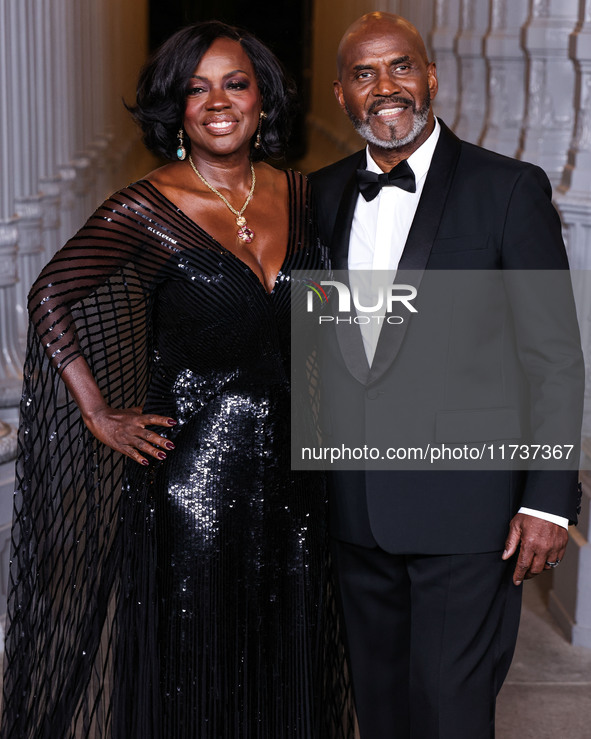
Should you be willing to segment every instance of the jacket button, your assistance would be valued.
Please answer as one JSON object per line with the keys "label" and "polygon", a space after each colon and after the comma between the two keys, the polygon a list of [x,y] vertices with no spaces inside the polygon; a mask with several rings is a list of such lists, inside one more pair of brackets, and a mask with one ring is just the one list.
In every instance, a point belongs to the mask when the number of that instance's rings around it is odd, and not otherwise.
{"label": "jacket button", "polygon": [[382,393],[379,391],[375,389],[370,389],[366,391],[366,397],[370,400],[374,400],[378,398]]}

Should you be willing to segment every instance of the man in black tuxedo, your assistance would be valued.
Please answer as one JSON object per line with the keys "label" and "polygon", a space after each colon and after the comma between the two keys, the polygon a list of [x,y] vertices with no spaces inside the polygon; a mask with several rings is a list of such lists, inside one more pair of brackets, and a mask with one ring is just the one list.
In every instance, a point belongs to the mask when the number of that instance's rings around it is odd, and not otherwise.
{"label": "man in black tuxedo", "polygon": [[[494,736],[494,701],[509,667],[517,635],[522,581],[556,565],[565,553],[568,523],[576,521],[579,497],[576,471],[346,471],[330,473],[331,534],[344,615],[361,739],[483,739]],[[437,76],[418,31],[400,16],[373,12],[356,21],[345,33],[338,50],[338,79],[334,84],[337,100],[367,143],[367,148],[311,175],[321,238],[330,248],[334,270],[568,270],[558,215],[552,206],[549,180],[540,168],[501,156],[461,141],[432,112],[431,103],[437,92]],[[496,351],[519,368],[532,403],[524,409],[513,407],[510,390],[492,385],[468,412],[478,440],[505,438],[518,438],[520,424],[562,428],[561,414],[580,426],[582,363],[571,303],[556,317],[549,302],[538,306],[540,324],[552,325],[556,340],[545,352],[503,296],[497,306],[502,321],[490,322],[471,353],[475,372],[486,372]],[[435,367],[411,366],[418,329],[392,330],[385,324],[374,348],[363,339],[366,358],[343,351],[339,382],[368,427],[381,413],[395,427],[398,414],[387,404],[403,401],[410,388],[399,386],[414,374],[431,388],[449,369],[441,355],[435,358]],[[561,377],[574,391],[565,403],[550,404],[553,416],[537,415],[548,375]],[[443,442],[453,426],[444,406],[432,423]],[[336,399],[331,410],[335,429],[347,425],[352,415]],[[452,312],[442,308],[441,324],[453,337]],[[377,176],[398,166],[393,181],[383,188]],[[448,398],[454,379],[445,376],[440,396]]]}

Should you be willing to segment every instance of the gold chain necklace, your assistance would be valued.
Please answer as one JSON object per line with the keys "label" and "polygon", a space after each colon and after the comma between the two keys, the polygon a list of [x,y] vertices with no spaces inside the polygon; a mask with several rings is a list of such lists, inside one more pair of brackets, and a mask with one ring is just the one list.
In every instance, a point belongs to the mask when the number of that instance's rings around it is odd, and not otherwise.
{"label": "gold chain necklace", "polygon": [[236,223],[238,227],[237,235],[244,243],[250,243],[253,241],[255,234],[247,225],[246,218],[242,215],[251,200],[255,189],[256,179],[253,163],[250,161],[250,166],[252,182],[248,195],[241,209],[237,211],[222,194],[203,177],[196,167],[190,154],[188,160],[194,172],[207,188],[219,197],[236,217]]}

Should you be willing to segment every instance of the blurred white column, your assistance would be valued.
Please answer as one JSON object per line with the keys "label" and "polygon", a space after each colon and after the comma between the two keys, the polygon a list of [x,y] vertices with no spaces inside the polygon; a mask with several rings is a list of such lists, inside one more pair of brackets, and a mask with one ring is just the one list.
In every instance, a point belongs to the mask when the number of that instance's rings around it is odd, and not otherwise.
{"label": "blurred white column", "polygon": [[[591,0],[585,0],[583,18],[570,39],[570,54],[576,69],[576,126],[568,156],[568,162],[556,200],[564,224],[571,268],[575,270],[574,280],[582,342],[586,360],[586,394],[583,432],[585,468],[591,470]],[[586,471],[582,473],[583,489],[582,513],[578,529],[571,529],[569,548],[564,562],[554,574],[553,585],[549,600],[550,610],[574,644],[591,647],[591,473]]]}
{"label": "blurred white column", "polygon": [[526,81],[525,76],[525,55],[521,45],[521,36],[522,28],[528,16],[530,0],[492,0],[491,28],[484,42],[485,55],[488,62],[488,115],[482,142],[482,146],[509,156],[515,156],[518,149],[525,108]]}
{"label": "blurred white column", "polygon": [[58,72],[57,57],[60,47],[65,43],[61,35],[61,29],[56,21],[54,7],[45,0],[37,0],[36,29],[36,56],[37,78],[43,81],[38,90],[38,120],[37,133],[39,157],[39,188],[41,192],[42,224],[42,235],[45,261],[50,258],[60,245],[61,179],[57,165],[57,153],[55,144],[57,124],[56,113],[59,106],[58,89]]}
{"label": "blurred white column", "polygon": [[0,136],[0,409],[14,404],[20,390],[20,360],[17,345],[17,319],[14,314],[15,290],[17,279],[17,267],[18,221],[14,208],[14,180],[13,171],[16,158],[13,141],[14,129],[17,124],[17,118],[11,114],[16,85],[13,75],[18,61],[18,47],[11,33],[14,26],[10,0],[0,0],[0,115],[4,124],[4,135]]}
{"label": "blurred white column", "polygon": [[533,0],[532,15],[525,27],[525,49],[529,59],[528,101],[523,138],[523,147],[520,158],[540,165],[547,173],[553,185],[560,183],[573,133],[575,114],[575,78],[572,61],[569,57],[569,39],[579,19],[579,0]]}
{"label": "blurred white column", "polygon": [[102,2],[95,4],[95,21],[94,25],[93,58],[99,58],[103,60],[102,69],[95,70],[99,77],[97,90],[95,119],[98,125],[94,133],[93,146],[97,155],[97,181],[94,208],[111,193],[112,162],[110,158],[110,145],[112,134],[110,116],[110,110],[108,104],[109,88],[113,74],[112,65],[113,59],[110,50],[110,40],[108,36],[109,25],[108,20],[109,5]]}
{"label": "blurred white column", "polygon": [[9,2],[9,43],[14,52],[11,56],[12,65],[9,73],[10,111],[14,117],[11,144],[14,150],[14,157],[12,173],[14,181],[14,209],[18,217],[18,282],[16,286],[15,304],[11,312],[12,320],[16,323],[19,351],[19,366],[23,361],[27,326],[27,296],[32,277],[38,272],[44,260],[44,248],[42,234],[42,203],[39,188],[39,162],[41,154],[37,145],[44,121],[39,118],[39,101],[44,83],[37,61],[41,52],[37,47],[36,29],[39,0],[23,0],[19,3]]}
{"label": "blurred white column", "polygon": [[71,10],[72,0],[52,0],[52,10],[51,14],[55,31],[54,64],[55,69],[53,114],[55,122],[54,138],[52,144],[55,152],[56,170],[60,185],[60,223],[58,239],[58,247],[64,244],[74,231],[77,224],[74,212],[75,203],[74,184],[76,172],[72,164],[74,146],[72,140],[72,132],[76,124],[74,112],[73,68],[75,64],[71,50],[72,43],[73,25]]}
{"label": "blurred white column", "polygon": [[[563,194],[558,197],[562,207],[575,201],[584,202],[588,208],[591,204],[591,0],[586,0],[583,21],[572,35],[570,41],[570,52],[576,71],[576,100],[577,104],[575,132],[568,155],[568,163],[563,176],[562,186]],[[587,252],[585,266],[591,269],[591,253]],[[573,243],[573,250],[578,247]]]}
{"label": "blurred white column", "polygon": [[[562,219],[571,268],[575,270],[591,270],[591,0],[585,0],[584,16],[571,35],[569,46],[571,61],[574,66],[571,75],[577,85],[572,97],[576,102],[576,124],[570,146],[565,154],[569,164],[564,169],[562,182],[555,195],[555,200]],[[579,291],[578,304],[582,339],[587,361],[587,411],[584,433],[591,437],[591,289]]]}
{"label": "blurred white column", "polygon": [[483,56],[483,40],[489,26],[489,0],[461,0],[461,29],[456,41],[456,50],[459,66],[459,82],[461,94],[457,119],[454,128],[456,134],[462,139],[475,143],[479,142],[483,129],[487,107],[487,72],[485,60]]}
{"label": "blurred white column", "polygon": [[453,127],[457,116],[460,95],[458,61],[456,56],[455,41],[459,29],[460,19],[460,0],[437,0],[435,14],[435,27],[431,35],[430,41],[437,67],[439,90],[434,106],[435,113],[442,118],[448,126]]}
{"label": "blurred white column", "polygon": [[67,61],[73,93],[72,100],[73,104],[71,112],[70,145],[71,158],[69,163],[75,172],[75,176],[72,181],[74,196],[74,230],[78,229],[85,221],[91,211],[94,200],[92,187],[94,171],[94,154],[88,145],[92,138],[93,123],[91,102],[93,97],[91,65],[89,42],[90,32],[88,28],[89,16],[89,2],[80,3],[75,0],[69,0],[68,14],[71,21],[71,39]]}

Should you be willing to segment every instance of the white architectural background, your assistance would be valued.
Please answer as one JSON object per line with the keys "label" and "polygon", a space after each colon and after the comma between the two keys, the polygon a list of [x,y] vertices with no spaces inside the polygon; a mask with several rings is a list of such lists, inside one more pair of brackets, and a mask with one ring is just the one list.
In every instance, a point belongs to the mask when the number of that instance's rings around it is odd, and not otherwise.
{"label": "white architectural background", "polygon": [[[0,616],[4,614],[18,408],[26,322],[25,302],[30,283],[46,258],[69,237],[107,193],[127,183],[151,168],[120,99],[133,100],[134,81],[146,50],[147,0],[0,0]],[[311,150],[306,163],[313,169],[360,146],[331,97],[336,42],[349,21],[372,8],[398,12],[413,21],[428,41],[439,70],[440,88],[435,111],[463,137],[509,155],[516,155],[545,167],[556,189],[556,203],[562,215],[571,265],[580,270],[591,269],[591,0],[404,0],[368,3],[361,0],[316,0],[312,106],[309,118]],[[591,498],[591,477],[584,477],[586,487],[580,526],[572,532],[567,559],[555,573],[550,608],[574,643],[591,646],[591,559],[589,502]],[[578,296],[582,334],[587,356],[591,356],[591,296],[582,290]],[[591,423],[586,418],[585,432],[591,437]]]}

